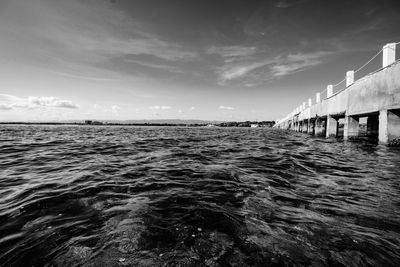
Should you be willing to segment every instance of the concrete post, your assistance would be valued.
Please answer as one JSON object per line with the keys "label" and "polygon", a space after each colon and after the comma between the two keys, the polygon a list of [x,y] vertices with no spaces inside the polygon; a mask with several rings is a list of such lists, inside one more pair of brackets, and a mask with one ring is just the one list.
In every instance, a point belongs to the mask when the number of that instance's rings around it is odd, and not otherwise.
{"label": "concrete post", "polygon": [[396,55],[396,43],[388,43],[390,44],[386,44],[383,48],[383,54],[382,67],[384,68],[390,65],[395,62]]}
{"label": "concrete post", "polygon": [[308,121],[306,120],[304,120],[303,129],[302,133],[303,131],[303,133],[307,133],[308,129]]}
{"label": "concrete post", "polygon": [[333,85],[328,85],[327,88],[327,98],[331,97],[333,94]]}
{"label": "concrete post", "polygon": [[320,93],[316,93],[316,103],[320,103],[321,99]]}
{"label": "concrete post", "polygon": [[336,137],[337,135],[338,121],[334,118],[330,116],[327,116],[326,133],[326,137]]}
{"label": "concrete post", "polygon": [[349,116],[345,116],[344,129],[343,136],[344,140],[348,140],[350,138],[348,137],[358,136],[359,132],[359,118],[357,117]]}
{"label": "concrete post", "polygon": [[379,131],[378,135],[379,143],[386,144],[388,143],[388,126],[387,128],[388,122],[388,111],[386,110],[381,110],[379,113]]}
{"label": "concrete post", "polygon": [[347,87],[353,84],[354,82],[354,72],[352,69],[351,71],[347,71],[346,74],[346,87]]}
{"label": "concrete post", "polygon": [[318,136],[322,136],[323,134],[323,130],[324,126],[323,128],[324,121],[320,118],[318,118],[317,120],[316,118],[315,125],[315,135]]}
{"label": "concrete post", "polygon": [[308,100],[308,107],[311,107],[312,105],[312,100],[310,97]]}
{"label": "concrete post", "polygon": [[308,121],[308,128],[307,133],[309,134],[313,134],[313,131],[314,123],[310,118]]}
{"label": "concrete post", "polygon": [[378,134],[379,143],[384,144],[389,144],[394,141],[400,141],[400,111],[395,112],[386,110],[381,110],[379,113],[379,136]]}

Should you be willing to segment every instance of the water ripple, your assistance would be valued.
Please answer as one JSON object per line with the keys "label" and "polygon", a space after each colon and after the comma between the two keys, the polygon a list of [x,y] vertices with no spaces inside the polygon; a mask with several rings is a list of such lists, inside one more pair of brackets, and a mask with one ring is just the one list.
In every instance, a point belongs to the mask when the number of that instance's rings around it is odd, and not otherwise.
{"label": "water ripple", "polygon": [[14,125],[0,127],[0,266],[400,266],[400,186],[399,182],[400,150],[366,143],[355,143],[315,138],[302,134],[269,129],[133,127],[29,126]]}

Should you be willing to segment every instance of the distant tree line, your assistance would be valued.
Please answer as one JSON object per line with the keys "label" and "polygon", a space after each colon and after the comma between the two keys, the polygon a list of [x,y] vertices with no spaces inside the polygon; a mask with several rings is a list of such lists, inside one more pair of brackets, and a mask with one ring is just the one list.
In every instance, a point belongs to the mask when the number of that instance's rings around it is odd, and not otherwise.
{"label": "distant tree line", "polygon": [[276,123],[273,121],[263,121],[259,122],[255,121],[246,121],[242,122],[224,122],[217,124],[216,125],[216,126],[225,127],[271,127]]}
{"label": "distant tree line", "polygon": [[[90,120],[87,120],[83,122],[0,122],[0,124],[4,124],[15,125],[19,124],[26,125],[81,125],[102,126],[100,125],[107,126],[176,126],[182,126],[199,127],[210,126],[210,124],[202,123],[192,123],[188,124],[176,123],[146,123],[148,122],[142,123],[126,123],[110,122],[106,122]],[[273,121],[263,121],[259,122],[253,121],[246,121],[242,122],[227,122],[217,123],[211,124],[211,126],[226,127],[271,127],[276,123]]]}

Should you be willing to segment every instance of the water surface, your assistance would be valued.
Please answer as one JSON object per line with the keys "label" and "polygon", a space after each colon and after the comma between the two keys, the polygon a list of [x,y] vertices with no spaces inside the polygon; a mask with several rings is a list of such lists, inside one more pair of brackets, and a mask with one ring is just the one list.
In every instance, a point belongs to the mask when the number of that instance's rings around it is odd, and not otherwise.
{"label": "water surface", "polygon": [[371,144],[346,142],[311,137],[303,134],[272,129],[227,128],[116,127],[61,126],[0,126],[0,266],[327,266],[400,266],[400,149]]}

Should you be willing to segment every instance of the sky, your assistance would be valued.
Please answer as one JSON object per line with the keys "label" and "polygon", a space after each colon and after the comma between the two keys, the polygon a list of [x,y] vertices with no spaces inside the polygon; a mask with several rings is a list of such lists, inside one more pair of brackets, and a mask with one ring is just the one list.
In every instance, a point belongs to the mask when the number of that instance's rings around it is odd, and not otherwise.
{"label": "sky", "polygon": [[[94,119],[105,120],[195,119],[224,121],[273,120],[283,117],[316,93],[325,90],[328,84],[335,84],[343,79],[346,71],[356,69],[373,56],[387,43],[400,41],[400,4],[398,0],[338,0],[334,1],[316,0],[186,0],[0,0],[0,121],[49,121]],[[379,56],[365,71],[372,71],[380,66]]]}

